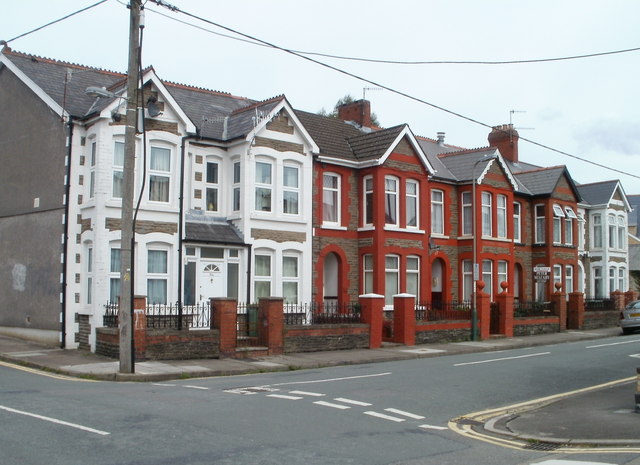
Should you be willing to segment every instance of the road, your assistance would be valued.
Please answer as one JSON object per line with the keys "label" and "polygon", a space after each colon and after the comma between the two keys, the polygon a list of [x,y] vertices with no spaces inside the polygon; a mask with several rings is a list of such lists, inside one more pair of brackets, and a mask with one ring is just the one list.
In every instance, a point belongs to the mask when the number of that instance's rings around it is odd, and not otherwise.
{"label": "road", "polygon": [[448,420],[471,412],[513,404],[633,376],[639,360],[640,336],[635,336],[531,348],[373,364],[220,378],[194,379],[163,383],[110,383],[64,379],[0,366],[0,465],[107,464],[111,465],[290,464],[357,464],[490,465],[515,464],[574,465],[593,463],[618,465],[639,463],[637,455],[613,453],[559,455],[546,452],[512,450],[459,435],[448,428]]}

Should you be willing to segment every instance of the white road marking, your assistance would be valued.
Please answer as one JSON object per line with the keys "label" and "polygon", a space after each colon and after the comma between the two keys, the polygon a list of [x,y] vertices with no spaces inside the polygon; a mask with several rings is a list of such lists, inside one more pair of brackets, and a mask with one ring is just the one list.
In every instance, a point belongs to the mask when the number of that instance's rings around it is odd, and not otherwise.
{"label": "white road marking", "polygon": [[254,395],[258,393],[269,392],[275,392],[280,389],[271,388],[264,386],[256,386],[254,387],[244,387],[225,390],[223,392],[229,393],[245,395]]}
{"label": "white road marking", "polygon": [[448,430],[448,427],[446,427],[438,426],[425,424],[418,427],[426,429],[443,430]]}
{"label": "white road marking", "polygon": [[633,354],[628,356],[631,356],[629,357],[636,358],[640,358],[640,354]]}
{"label": "white road marking", "polygon": [[101,435],[108,435],[111,433],[103,431],[72,423],[40,415],[18,410],[7,407],[0,405],[0,409],[13,413],[27,416],[57,424],[74,428],[93,433]]}
{"label": "white road marking", "polygon": [[333,408],[343,410],[351,408],[348,406],[322,401],[317,401],[312,403],[319,405]]}
{"label": "white road marking", "polygon": [[152,383],[152,385],[166,387],[173,387],[177,386],[175,384],[159,383]]}
{"label": "white road marking", "polygon": [[381,373],[366,375],[355,376],[347,377],[333,378],[316,380],[281,383],[274,384],[266,386],[281,386],[288,385],[307,384],[311,384],[329,382],[340,381],[365,378],[374,377],[384,376],[392,374],[391,372],[384,372],[386,373]]}
{"label": "white road marking", "polygon": [[289,391],[289,394],[296,394],[300,396],[322,397],[326,396],[324,395],[326,394],[321,394],[318,392],[297,391],[296,391]]}
{"label": "white road marking", "polygon": [[479,364],[494,362],[499,361],[518,359],[538,356],[545,355],[549,355],[551,352],[542,352],[544,353],[527,354],[527,355],[508,357],[493,359],[479,361],[454,364],[454,366],[461,366]]}
{"label": "white road marking", "polygon": [[386,408],[385,411],[408,417],[409,418],[420,420],[425,419],[426,417],[408,412],[392,408]]}
{"label": "white road marking", "polygon": [[209,388],[200,386],[189,385],[185,385],[182,387],[187,388],[194,389],[205,390],[209,390]]}
{"label": "white road marking", "polygon": [[615,465],[615,464],[596,462],[577,461],[571,460],[558,460],[552,459],[554,460],[548,460],[541,462],[533,463],[530,465]]}
{"label": "white road marking", "polygon": [[372,411],[365,411],[364,414],[367,415],[379,418],[396,422],[403,422],[406,420],[402,418],[399,418]]}
{"label": "white road marking", "polygon": [[361,406],[371,406],[372,404],[364,402],[354,400],[345,398],[335,398],[334,400],[336,401],[354,405]]}
{"label": "white road marking", "polygon": [[277,398],[291,400],[298,400],[303,399],[303,397],[297,396],[293,396],[281,394],[267,394],[267,397]]}
{"label": "white road marking", "polygon": [[423,354],[432,354],[446,352],[446,350],[435,349],[425,348],[420,348],[416,349],[400,350],[400,352],[408,353]]}
{"label": "white road marking", "polygon": [[635,339],[637,340],[627,340],[629,341],[611,343],[595,345],[586,347],[587,349],[604,347],[613,346],[625,344],[634,343],[640,342],[640,340]]}

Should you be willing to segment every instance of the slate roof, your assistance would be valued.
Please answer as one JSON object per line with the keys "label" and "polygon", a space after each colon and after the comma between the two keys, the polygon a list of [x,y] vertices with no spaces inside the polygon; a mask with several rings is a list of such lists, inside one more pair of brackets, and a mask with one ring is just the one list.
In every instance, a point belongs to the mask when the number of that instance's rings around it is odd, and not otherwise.
{"label": "slate roof", "polygon": [[607,205],[611,199],[618,184],[617,179],[612,181],[607,181],[595,183],[579,185],[578,189],[584,201],[591,205]]}
{"label": "slate roof", "polygon": [[233,226],[227,223],[185,222],[185,241],[237,245],[244,245],[244,241]]}
{"label": "slate roof", "polygon": [[440,160],[457,181],[470,181],[476,176],[480,175],[488,162],[479,163],[476,168],[474,173],[474,166],[477,161],[485,156],[491,155],[495,153],[495,149],[489,148],[457,152],[440,155]]}
{"label": "slate roof", "polygon": [[399,135],[408,125],[404,124],[398,126],[369,133],[363,133],[353,137],[348,138],[347,141],[356,159],[360,161],[378,159],[382,157]]}
{"label": "slate roof", "polygon": [[629,225],[633,225],[640,226],[640,215],[637,213],[640,208],[640,195],[628,195],[627,198],[630,204],[633,209],[632,211],[628,213],[628,221]]}
{"label": "slate roof", "polygon": [[560,179],[565,173],[568,175],[566,168],[563,166],[556,166],[558,167],[540,168],[529,171],[522,171],[514,174],[517,181],[527,188],[530,194],[535,196],[552,194]]}
{"label": "slate roof", "polygon": [[327,117],[303,111],[296,110],[295,114],[309,133],[320,149],[320,154],[333,158],[352,161],[357,161],[357,160],[348,142],[349,138],[356,137],[363,134],[362,130],[351,124],[337,118]]}

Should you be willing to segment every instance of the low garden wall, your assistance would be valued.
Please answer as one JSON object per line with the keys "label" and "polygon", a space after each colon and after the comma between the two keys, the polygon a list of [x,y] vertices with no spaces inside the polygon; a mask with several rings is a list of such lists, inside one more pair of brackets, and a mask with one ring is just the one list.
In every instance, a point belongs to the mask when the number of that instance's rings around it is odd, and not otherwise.
{"label": "low garden wall", "polygon": [[369,325],[365,324],[320,324],[311,326],[305,325],[286,325],[284,328],[284,353],[290,353],[358,349],[364,349],[369,348]]}
{"label": "low garden wall", "polygon": [[449,322],[427,323],[417,322],[416,329],[415,344],[444,343],[470,340],[471,326],[471,322],[467,321],[453,321]]}
{"label": "low garden wall", "polygon": [[552,316],[548,317],[518,317],[513,319],[513,336],[528,336],[542,334],[556,333],[560,331],[560,319],[556,316]]}
{"label": "low garden wall", "polygon": [[601,311],[586,311],[584,314],[584,318],[583,329],[596,329],[619,326],[620,312],[616,310],[603,310]]}

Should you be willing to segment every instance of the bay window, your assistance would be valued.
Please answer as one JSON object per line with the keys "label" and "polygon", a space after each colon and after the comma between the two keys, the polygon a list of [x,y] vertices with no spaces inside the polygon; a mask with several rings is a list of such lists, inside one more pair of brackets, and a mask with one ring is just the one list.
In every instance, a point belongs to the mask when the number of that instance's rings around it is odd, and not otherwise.
{"label": "bay window", "polygon": [[431,230],[432,234],[444,234],[444,192],[439,190],[431,190]]}
{"label": "bay window", "polygon": [[563,218],[565,218],[565,213],[559,205],[555,204],[553,206],[553,244],[560,244],[562,241],[562,228]]}
{"label": "bay window", "polygon": [[594,248],[602,248],[603,244],[602,218],[598,213],[592,217],[593,223],[593,244]]}
{"label": "bay window", "polygon": [[473,268],[473,264],[471,260],[463,260],[462,263],[462,299],[465,301],[469,301],[471,300],[474,289]]}
{"label": "bay window", "polygon": [[472,196],[471,192],[463,192],[461,197],[462,211],[462,235],[473,235],[473,227]]}
{"label": "bay window", "polygon": [[149,179],[149,200],[159,202],[169,202],[170,184],[171,158],[171,150],[167,148],[156,147],[152,146],[150,150]]}
{"label": "bay window", "polygon": [[419,198],[418,181],[408,180],[406,183],[406,226],[409,228],[417,228],[419,225]]}
{"label": "bay window", "polygon": [[331,173],[325,173],[323,176],[323,207],[322,211],[323,217],[323,223],[339,225],[340,223],[340,178],[337,174]]}
{"label": "bay window", "polygon": [[544,205],[535,205],[535,243],[540,244],[545,242],[545,230],[546,226],[545,209]]}
{"label": "bay window", "polygon": [[254,258],[255,267],[254,268],[254,301],[256,301],[262,297],[271,297],[272,270],[271,259],[272,258],[270,254],[257,252]]}
{"label": "bay window", "polygon": [[492,236],[492,197],[490,193],[486,192],[482,192],[481,196],[482,226],[482,236],[486,236],[488,237]]}
{"label": "bay window", "polygon": [[363,290],[364,294],[369,294],[373,293],[373,277],[374,279],[373,270],[373,255],[369,254],[363,255]]}
{"label": "bay window", "polygon": [[504,195],[497,195],[497,236],[500,238],[507,238],[507,197]]}
{"label": "bay window", "polygon": [[207,162],[206,167],[206,211],[211,212],[217,212],[219,208],[218,207],[218,179],[219,167],[218,163],[212,162]]}
{"label": "bay window", "polygon": [[399,256],[395,255],[385,255],[385,305],[389,306],[393,304],[393,296],[399,293],[399,277],[400,273],[399,264]]}
{"label": "bay window", "polygon": [[267,162],[256,162],[255,167],[255,210],[261,212],[272,212],[272,191],[273,189],[272,164]]}
{"label": "bay window", "polygon": [[123,170],[124,166],[125,146],[124,142],[115,142],[114,147],[113,159],[112,188],[112,198],[122,198],[123,194],[123,183],[124,175]]}
{"label": "bay window", "polygon": [[283,213],[287,214],[296,215],[299,213],[299,198],[300,194],[299,183],[299,168],[296,166],[285,165],[283,168]]}
{"label": "bay window", "polygon": [[416,256],[407,256],[406,273],[406,277],[407,281],[406,288],[406,292],[415,296],[418,302],[420,298],[419,286],[420,278],[420,258]]}
{"label": "bay window", "polygon": [[283,255],[282,284],[282,294],[285,304],[295,304],[299,303],[299,260],[297,255]]}
{"label": "bay window", "polygon": [[157,250],[149,249],[147,259],[147,296],[149,304],[153,305],[160,304],[167,304],[167,298],[168,266],[168,252],[165,250]]}
{"label": "bay window", "polygon": [[385,224],[397,226],[398,224],[398,180],[393,177],[385,177]]}
{"label": "bay window", "polygon": [[373,178],[370,176],[366,176],[363,181],[363,187],[364,197],[363,201],[364,209],[363,213],[364,215],[364,225],[373,225],[373,214],[374,210],[373,199]]}

